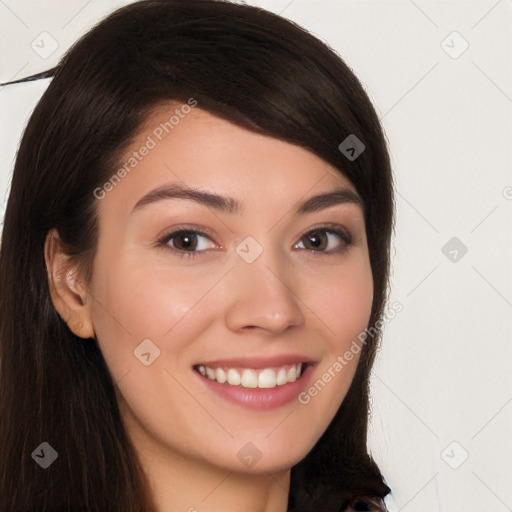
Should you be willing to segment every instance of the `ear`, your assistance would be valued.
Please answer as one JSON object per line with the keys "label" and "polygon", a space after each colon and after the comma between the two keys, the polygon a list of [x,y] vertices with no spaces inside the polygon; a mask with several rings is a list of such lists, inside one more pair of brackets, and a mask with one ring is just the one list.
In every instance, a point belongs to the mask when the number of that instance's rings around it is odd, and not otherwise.
{"label": "ear", "polygon": [[53,303],[56,310],[72,332],[77,336],[86,339],[94,337],[94,331],[90,307],[91,301],[86,284],[79,275],[78,264],[75,259],[65,253],[62,243],[56,230],[52,229],[48,233],[45,243],[44,251],[50,294]]}

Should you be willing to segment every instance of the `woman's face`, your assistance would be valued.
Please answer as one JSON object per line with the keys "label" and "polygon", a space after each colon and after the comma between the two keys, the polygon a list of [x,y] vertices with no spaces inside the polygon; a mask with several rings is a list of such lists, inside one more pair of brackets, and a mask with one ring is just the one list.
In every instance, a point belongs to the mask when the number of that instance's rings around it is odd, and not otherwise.
{"label": "woman's face", "polygon": [[[353,343],[368,324],[374,292],[362,207],[357,202],[354,187],[338,171],[305,149],[243,129],[195,107],[166,124],[174,111],[161,108],[149,120],[118,166],[126,166],[100,191],[95,191],[99,209],[99,237],[91,287],[90,316],[98,342],[117,388],[121,414],[137,445],[157,457],[171,456],[193,458],[231,471],[260,472],[289,468],[305,457],[326,429],[343,400],[353,378],[359,355]],[[294,372],[301,363],[308,363],[303,374],[294,382]]]}

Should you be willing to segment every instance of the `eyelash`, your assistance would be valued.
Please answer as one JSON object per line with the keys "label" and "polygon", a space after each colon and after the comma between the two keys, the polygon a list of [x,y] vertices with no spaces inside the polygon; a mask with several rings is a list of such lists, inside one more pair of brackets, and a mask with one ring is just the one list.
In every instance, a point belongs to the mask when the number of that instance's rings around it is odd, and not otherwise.
{"label": "eyelash", "polygon": [[[183,234],[190,234],[203,236],[213,241],[211,235],[204,231],[186,227],[179,227],[167,233],[156,241],[156,246],[172,252],[178,257],[187,258],[195,258],[208,250],[198,251],[185,251],[173,248],[168,244],[172,239]],[[300,249],[313,253],[320,253],[320,255],[330,255],[339,253],[344,251],[347,247],[353,243],[352,237],[348,231],[340,229],[337,225],[328,224],[324,224],[311,229],[304,233],[301,237],[300,242],[309,235],[321,232],[337,235],[344,243],[344,247],[329,251],[315,251],[311,249]]]}

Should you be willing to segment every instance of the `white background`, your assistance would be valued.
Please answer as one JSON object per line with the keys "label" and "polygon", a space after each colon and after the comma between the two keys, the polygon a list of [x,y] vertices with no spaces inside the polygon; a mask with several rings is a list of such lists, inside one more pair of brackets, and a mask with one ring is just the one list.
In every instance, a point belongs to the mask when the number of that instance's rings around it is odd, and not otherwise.
{"label": "white background", "polygon": [[[372,383],[374,414],[370,440],[372,451],[394,493],[386,500],[392,512],[512,511],[512,369],[512,220],[512,1],[364,1],[277,0],[273,1],[249,1],[294,20],[334,47],[363,82],[380,116],[389,141],[397,189],[397,224],[394,248],[391,302],[400,301],[404,310],[388,323]],[[91,0],[33,1],[0,0],[0,83],[54,67],[69,45],[103,16],[125,2]],[[3,215],[12,166],[20,137],[28,116],[49,82],[45,80],[0,88],[1,135],[0,140],[0,220]],[[458,247],[442,248],[454,236],[468,249],[464,256]],[[59,47],[50,55],[40,55],[30,45],[51,51],[54,39]]]}

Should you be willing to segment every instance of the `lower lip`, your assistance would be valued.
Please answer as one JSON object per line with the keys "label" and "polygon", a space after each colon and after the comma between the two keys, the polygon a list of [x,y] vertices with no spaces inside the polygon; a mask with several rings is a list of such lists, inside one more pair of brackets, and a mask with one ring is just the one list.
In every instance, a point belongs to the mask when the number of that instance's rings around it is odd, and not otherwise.
{"label": "lower lip", "polygon": [[256,410],[271,410],[285,405],[293,401],[306,388],[311,377],[313,365],[308,364],[300,378],[294,382],[285,384],[274,388],[247,388],[240,386],[235,386],[226,384],[222,384],[203,376],[194,370],[198,377],[209,389],[225,399],[247,409]]}

